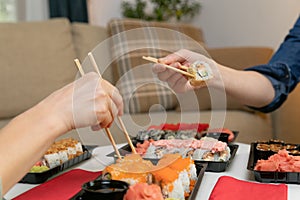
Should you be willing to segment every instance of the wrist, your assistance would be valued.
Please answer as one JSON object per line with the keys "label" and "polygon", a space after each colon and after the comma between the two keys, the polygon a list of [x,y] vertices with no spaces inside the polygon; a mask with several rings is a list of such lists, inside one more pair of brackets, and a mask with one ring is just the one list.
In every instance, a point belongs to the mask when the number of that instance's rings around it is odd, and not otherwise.
{"label": "wrist", "polygon": [[52,106],[49,106],[46,102],[42,101],[28,111],[28,115],[33,119],[36,120],[36,124],[53,136],[55,138],[69,131],[70,128],[66,125],[62,119],[63,119],[60,115],[60,113],[55,111]]}
{"label": "wrist", "polygon": [[229,67],[224,67],[224,66],[217,63],[216,64],[212,69],[213,74],[213,78],[207,81],[206,80],[207,86],[207,87],[211,87],[217,89],[221,89],[222,91],[225,87],[227,79],[231,77],[230,74],[232,69],[228,68]]}

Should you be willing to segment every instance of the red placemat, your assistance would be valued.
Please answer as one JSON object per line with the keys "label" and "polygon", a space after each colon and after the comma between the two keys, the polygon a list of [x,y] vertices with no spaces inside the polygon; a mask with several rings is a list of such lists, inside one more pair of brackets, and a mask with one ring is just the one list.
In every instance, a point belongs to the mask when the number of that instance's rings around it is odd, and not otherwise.
{"label": "red placemat", "polygon": [[278,184],[260,183],[245,181],[236,179],[232,177],[226,176],[221,176],[217,182],[208,200],[266,200],[287,200],[287,185],[283,184]]}
{"label": "red placemat", "polygon": [[42,200],[40,199],[47,200],[64,200],[69,199],[79,192],[83,183],[96,179],[97,177],[101,175],[101,172],[92,172],[79,169],[73,169],[42,184],[14,198],[14,200]]}

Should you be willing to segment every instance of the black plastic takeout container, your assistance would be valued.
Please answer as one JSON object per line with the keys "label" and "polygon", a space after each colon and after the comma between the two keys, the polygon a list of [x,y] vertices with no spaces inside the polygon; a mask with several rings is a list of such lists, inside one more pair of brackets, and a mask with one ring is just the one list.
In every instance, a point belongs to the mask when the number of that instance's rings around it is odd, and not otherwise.
{"label": "black plastic takeout container", "polygon": [[[123,184],[125,182],[121,181],[114,181],[117,182],[117,186],[113,184],[113,188],[120,188],[119,192],[111,193],[108,189],[108,193],[106,194],[100,193],[96,190],[101,189],[111,185],[109,181],[107,182],[96,179],[95,181],[91,181],[86,183],[82,185],[82,190],[72,197],[70,200],[93,200],[97,199],[114,200],[122,200],[127,191],[126,186],[127,183]],[[190,195],[187,199],[188,200],[196,200],[197,195],[207,166],[207,164],[203,164],[197,163],[196,165],[195,163],[198,178],[192,191]],[[109,180],[112,181],[114,180]]]}
{"label": "black plastic takeout container", "polygon": [[45,182],[47,180],[54,175],[79,163],[90,158],[91,158],[92,155],[90,151],[84,146],[82,146],[83,150],[83,153],[80,155],[74,158],[67,161],[56,167],[50,169],[46,171],[40,172],[30,172],[25,175],[19,182],[21,183],[38,184]]}
{"label": "black plastic takeout container", "polygon": [[[236,144],[228,144],[228,146],[230,149],[230,153],[231,155],[228,161],[204,161],[196,160],[194,161],[196,165],[196,163],[203,164],[207,163],[206,171],[213,172],[222,172],[226,171],[226,169],[230,164],[234,158],[239,146]],[[127,144],[125,145],[119,149],[121,156],[124,156],[131,152],[131,149],[129,145]],[[148,158],[144,158],[142,159],[149,160],[154,164],[157,164],[159,160],[160,159]],[[116,160],[117,158],[114,151],[112,153],[105,155],[109,157],[114,157]]]}
{"label": "black plastic takeout container", "polygon": [[[269,149],[260,150],[257,146],[263,143],[268,144],[274,144],[274,141],[269,141],[265,142],[257,142],[251,143],[250,153],[249,156],[247,169],[253,171],[255,178],[256,181],[267,183],[283,183],[296,184],[300,184],[300,173],[298,172],[288,172],[268,171],[260,171],[254,170],[256,164],[258,160],[262,159],[266,160],[270,156],[276,153],[277,152],[272,151]],[[298,151],[299,149],[299,145],[295,144],[297,148]],[[286,145],[283,142],[282,145]],[[290,145],[292,144],[287,144]],[[299,154],[294,154],[297,155]]]}

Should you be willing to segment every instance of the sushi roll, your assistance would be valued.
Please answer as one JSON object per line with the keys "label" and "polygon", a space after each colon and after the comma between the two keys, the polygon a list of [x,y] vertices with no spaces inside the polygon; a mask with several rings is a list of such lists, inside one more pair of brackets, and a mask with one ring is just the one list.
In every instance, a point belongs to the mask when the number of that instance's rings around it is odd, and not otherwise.
{"label": "sushi roll", "polygon": [[207,63],[203,61],[196,61],[196,62],[191,65],[191,66],[187,68],[187,72],[194,75],[194,77],[193,78],[189,78],[191,85],[196,86],[201,86],[205,85],[205,81],[210,79],[214,76],[212,76],[212,72],[211,68],[208,63]]}
{"label": "sushi roll", "polygon": [[133,185],[137,183],[146,183],[147,181],[147,177],[149,172],[153,167],[153,163],[152,165],[151,161],[143,160],[141,156],[137,154],[132,154],[125,156],[122,160],[118,160],[118,162],[109,166],[106,167],[104,171],[104,175],[106,173],[110,173],[113,180],[121,180]]}
{"label": "sushi roll", "polygon": [[182,140],[187,139],[193,139],[195,138],[197,134],[197,130],[180,130],[178,131],[177,131],[176,135],[176,139],[184,139]]}
{"label": "sushi roll", "polygon": [[60,151],[58,152],[60,160],[60,164],[64,163],[64,162],[68,161],[68,152],[65,150]]}
{"label": "sushi roll", "polygon": [[131,185],[142,183],[149,183],[149,174],[152,174],[153,179],[156,184],[160,185],[164,198],[172,198],[176,199],[183,200],[189,195],[193,188],[197,179],[196,170],[195,166],[193,162],[190,158],[183,158],[178,154],[170,154],[164,155],[162,159],[156,164],[158,165],[154,165],[149,161],[143,160],[141,156],[136,154],[132,154],[124,157],[124,159],[120,160],[116,163],[106,167],[103,174],[110,173],[112,179],[125,181]]}
{"label": "sushi roll", "polygon": [[53,168],[59,166],[61,163],[60,157],[58,153],[56,152],[49,152],[45,154],[44,157],[46,161],[48,166],[50,167],[48,168]]}
{"label": "sushi roll", "polygon": [[169,167],[168,166],[164,167],[159,166],[157,170],[152,171],[152,173],[157,181],[159,182],[162,188],[162,191],[165,198],[169,198],[184,199],[185,192],[184,191],[184,187],[181,179],[180,178],[179,173],[175,170]]}
{"label": "sushi roll", "polygon": [[189,196],[194,186],[197,179],[196,169],[194,163],[194,161],[190,158],[184,158],[179,154],[167,154],[158,162],[157,166],[163,168],[157,171],[159,172],[153,172],[156,178],[160,176],[163,184],[163,191],[167,196],[169,198],[184,199]]}
{"label": "sushi roll", "polygon": [[[184,193],[184,197],[188,197],[194,186],[197,180],[197,175],[196,168],[194,162],[191,158],[184,158],[179,154],[170,154],[161,159],[158,163],[158,165],[167,165],[167,166],[178,174],[178,178],[181,182]],[[171,195],[174,195],[171,192],[170,197],[174,198],[178,198]]]}
{"label": "sushi roll", "polygon": [[76,157],[82,154],[83,153],[82,144],[78,141],[72,138],[65,138],[67,139],[63,139],[59,141],[58,141],[55,143],[54,144],[55,147],[63,146],[67,151],[68,155],[68,159],[71,159]]}
{"label": "sushi roll", "polygon": [[177,135],[175,131],[167,130],[166,130],[164,135],[164,139],[168,140],[177,138]]}
{"label": "sushi roll", "polygon": [[151,139],[155,140],[159,140],[164,137],[165,132],[162,130],[148,129],[150,130],[142,130],[138,131],[137,136],[136,135],[137,140],[142,141],[148,140]]}

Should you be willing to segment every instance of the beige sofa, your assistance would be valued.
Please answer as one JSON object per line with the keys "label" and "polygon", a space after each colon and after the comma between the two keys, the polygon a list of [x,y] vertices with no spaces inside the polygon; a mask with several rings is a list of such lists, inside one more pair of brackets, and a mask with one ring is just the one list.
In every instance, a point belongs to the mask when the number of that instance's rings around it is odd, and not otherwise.
{"label": "beige sofa", "polygon": [[[80,58],[87,71],[91,71],[90,65],[86,57],[88,52],[93,51],[100,68],[102,67],[102,63],[111,60],[114,54],[108,42],[105,49],[97,47],[105,41],[112,32],[112,25],[105,27],[100,27],[77,23],[71,23],[65,19],[54,19],[48,21],[8,24],[4,23],[0,24],[0,58],[1,62],[0,85],[0,120],[0,127],[4,126],[13,117],[29,108],[55,90],[79,77],[77,70],[73,62],[74,58]],[[237,141],[248,143],[257,140],[263,140],[274,138],[277,130],[285,131],[276,135],[281,139],[285,139],[291,142],[300,142],[300,136],[297,136],[296,121],[298,114],[292,105],[299,99],[295,94],[277,113],[265,114],[255,112],[239,104],[229,97],[226,97],[226,106],[213,105],[207,90],[201,90],[194,94],[186,94],[177,96],[171,107],[166,110],[161,108],[157,109],[151,107],[151,112],[145,111],[129,111],[122,118],[129,133],[134,136],[138,130],[153,124],[157,125],[161,123],[176,123],[180,122],[189,123],[194,122],[207,123],[222,124],[224,118],[224,127],[239,131]],[[270,48],[260,47],[251,47],[212,49],[206,48],[200,28],[177,24],[185,29],[189,29],[197,40],[202,40],[202,44],[212,58],[221,63],[236,68],[241,68],[266,63],[270,58],[273,52]],[[109,143],[103,132],[91,133],[89,127],[71,132],[63,137],[79,137],[86,144],[98,144],[103,145]],[[124,87],[116,82],[121,78],[116,75],[118,63],[113,61],[105,71],[102,77],[119,86]],[[118,143],[126,141],[116,122],[110,129]],[[146,104],[151,97],[140,100],[142,105]],[[193,103],[196,94],[198,101]],[[135,25],[140,22],[133,22]],[[165,24],[161,26],[169,26]]]}

